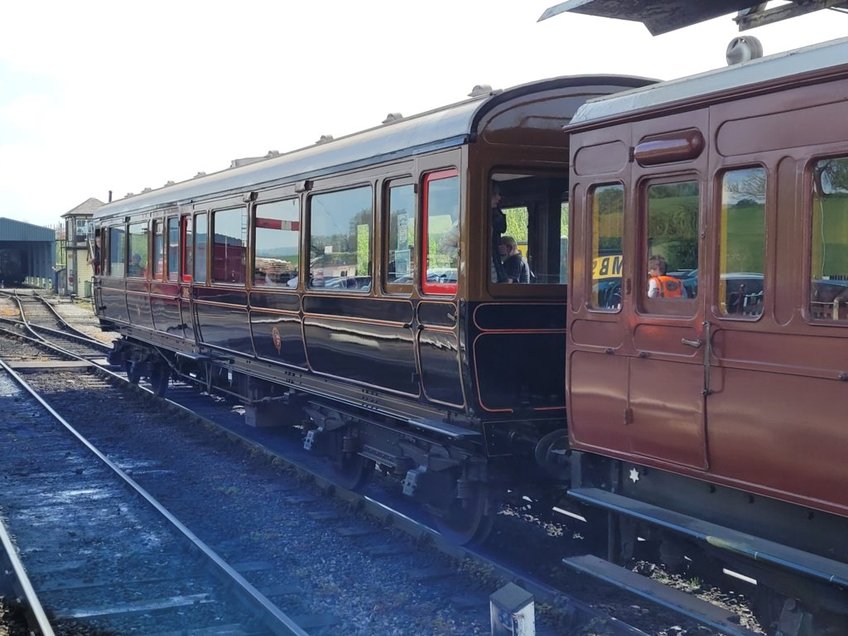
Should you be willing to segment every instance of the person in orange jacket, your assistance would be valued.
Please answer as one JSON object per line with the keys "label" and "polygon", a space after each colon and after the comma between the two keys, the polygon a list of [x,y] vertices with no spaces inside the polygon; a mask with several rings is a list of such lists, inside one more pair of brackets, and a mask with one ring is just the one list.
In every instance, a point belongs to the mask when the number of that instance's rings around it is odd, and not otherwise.
{"label": "person in orange jacket", "polygon": [[656,255],[649,258],[648,265],[648,270],[649,280],[647,293],[649,298],[685,298],[686,296],[684,288],[680,280],[672,276],[667,276],[667,271],[668,267],[665,258],[659,255]]}

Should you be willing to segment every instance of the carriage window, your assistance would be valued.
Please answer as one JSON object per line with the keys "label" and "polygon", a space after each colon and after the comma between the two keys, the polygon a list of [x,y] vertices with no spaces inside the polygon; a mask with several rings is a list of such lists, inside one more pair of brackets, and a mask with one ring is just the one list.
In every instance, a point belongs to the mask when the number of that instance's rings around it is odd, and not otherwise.
{"label": "carriage window", "polygon": [[163,220],[154,220],[153,245],[154,273],[154,278],[160,280],[163,278],[164,268],[164,237],[163,232],[164,224]]}
{"label": "carriage window", "polygon": [[620,184],[599,185],[590,190],[592,270],[591,278],[592,290],[589,307],[597,310],[616,311],[620,308],[622,295],[621,289],[623,260],[624,212],[624,187]]}
{"label": "carriage window", "polygon": [[193,269],[194,257],[192,220],[191,216],[184,216],[181,218],[182,250],[183,266],[182,270],[183,274],[183,282],[191,282]]}
{"label": "carriage window", "polygon": [[371,286],[371,231],[373,211],[371,186],[314,195],[310,200],[310,255],[309,288],[358,291],[367,292]]}
{"label": "carriage window", "polygon": [[426,265],[426,270],[422,272],[422,288],[425,293],[440,294],[455,294],[457,289],[460,243],[459,208],[459,180],[456,169],[427,174],[424,178],[423,199],[423,261]]}
{"label": "carriage window", "polygon": [[811,282],[810,314],[813,318],[827,320],[848,320],[848,157],[820,160],[813,167],[812,213]]}
{"label": "carriage window", "polygon": [[179,222],[177,217],[170,217],[168,221],[168,280],[174,281],[178,280],[179,260]]}
{"label": "carriage window", "polygon": [[566,201],[567,185],[564,179],[513,173],[497,173],[492,175],[489,192],[491,209],[491,240],[489,261],[490,281],[499,283],[567,284],[568,206]]}
{"label": "carriage window", "polygon": [[212,281],[235,284],[245,284],[247,237],[247,222],[246,209],[242,207],[213,211],[213,220]]}
{"label": "carriage window", "polygon": [[113,227],[109,229],[108,237],[109,257],[109,275],[122,278],[125,276],[125,256],[126,252],[125,231],[123,227]]}
{"label": "carriage window", "polygon": [[147,273],[148,263],[148,227],[147,223],[136,223],[129,225],[129,248],[130,260],[128,264],[128,276],[135,277],[145,277]]}
{"label": "carriage window", "polygon": [[719,255],[720,273],[719,279],[718,308],[723,315],[757,317],[762,314],[764,285],[766,172],[763,168],[746,168],[725,173],[722,182],[722,195]]}
{"label": "carriage window", "polygon": [[255,285],[296,287],[298,280],[300,225],[299,199],[290,199],[259,204],[255,208],[255,260],[253,269]]}
{"label": "carriage window", "polygon": [[389,227],[386,260],[386,283],[390,285],[412,285],[414,278],[413,264],[415,239],[415,201],[414,188],[412,184],[392,185],[388,188],[387,199],[389,214],[388,223]]}
{"label": "carriage window", "polygon": [[208,238],[208,232],[207,217],[206,213],[196,214],[195,221],[194,248],[194,283],[206,283],[207,244]]}
{"label": "carriage window", "polygon": [[[697,181],[652,184],[646,190],[647,199],[646,222],[647,281],[644,287],[644,298],[671,303],[696,297],[698,292],[697,284],[699,211],[699,186]],[[692,309],[682,309],[688,312]]]}

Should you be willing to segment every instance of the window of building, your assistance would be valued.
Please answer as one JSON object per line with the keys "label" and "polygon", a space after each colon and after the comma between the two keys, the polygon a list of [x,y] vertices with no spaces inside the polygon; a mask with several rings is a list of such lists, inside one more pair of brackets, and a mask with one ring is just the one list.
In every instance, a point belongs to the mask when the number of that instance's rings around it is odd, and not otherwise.
{"label": "window of building", "polygon": [[434,294],[456,294],[460,257],[460,234],[459,211],[460,197],[458,170],[452,169],[425,175],[422,200],[423,212],[423,261],[427,267],[422,273],[422,288],[425,293]]}
{"label": "window of building", "polygon": [[164,249],[164,220],[155,220],[153,228],[153,270],[154,278],[159,280],[163,279],[164,271],[164,260],[165,256]]}
{"label": "window of building", "polygon": [[[653,301],[674,302],[696,297],[698,292],[697,275],[699,244],[699,185],[697,181],[657,183],[649,185],[646,191],[646,213],[645,222],[647,283],[643,287],[643,298]],[[694,311],[685,304],[681,308],[682,312]]]}
{"label": "window of building", "polygon": [[763,168],[752,167],[727,172],[723,174],[719,248],[719,276],[718,309],[721,314],[756,318],[763,312],[764,289],[766,220],[765,215],[766,189],[766,172]]}
{"label": "window of building", "polygon": [[113,227],[109,228],[108,238],[109,254],[109,275],[122,278],[125,276],[126,256],[126,234],[124,228],[122,227]]}
{"label": "window of building", "polygon": [[490,195],[492,236],[489,259],[490,278],[492,282],[554,285],[567,283],[568,237],[568,224],[567,183],[563,178],[519,173],[494,173],[490,182]]}
{"label": "window of building", "polygon": [[371,243],[373,208],[371,186],[313,195],[310,199],[310,234],[309,239],[310,259],[308,288],[367,291],[371,288]]}
{"label": "window of building", "polygon": [[194,261],[194,283],[205,283],[207,279],[207,255],[208,233],[208,221],[206,213],[200,213],[195,216],[194,250],[195,254]]}
{"label": "window of building", "polygon": [[254,285],[260,285],[295,288],[298,282],[300,231],[300,208],[298,199],[289,199],[258,204],[255,209],[255,259],[253,268],[254,278]]}
{"label": "window of building", "polygon": [[179,219],[176,217],[172,217],[167,220],[168,234],[167,262],[168,264],[168,280],[173,281],[178,281],[179,265]]}
{"label": "window of building", "polygon": [[848,157],[838,157],[818,161],[813,165],[812,182],[812,197],[810,271],[811,281],[810,314],[814,319],[848,321]]}
{"label": "window of building", "polygon": [[212,268],[212,282],[219,282],[244,285],[245,279],[247,248],[247,216],[245,207],[227,209],[213,211],[214,234],[213,239]]}
{"label": "window of building", "polygon": [[590,191],[591,227],[591,247],[592,265],[591,280],[592,288],[590,307],[597,310],[616,311],[620,309],[622,298],[622,268],[625,256],[623,239],[624,235],[624,189],[622,184],[607,184],[593,187]]}
{"label": "window of building", "polygon": [[133,277],[144,277],[147,275],[149,259],[148,258],[148,224],[146,223],[134,223],[129,225],[129,248],[130,260],[128,264],[128,276]]}
{"label": "window of building", "polygon": [[410,184],[392,184],[387,188],[388,230],[388,235],[385,258],[386,284],[400,290],[402,285],[411,286],[414,281],[415,236],[416,230],[416,218],[414,185]]}

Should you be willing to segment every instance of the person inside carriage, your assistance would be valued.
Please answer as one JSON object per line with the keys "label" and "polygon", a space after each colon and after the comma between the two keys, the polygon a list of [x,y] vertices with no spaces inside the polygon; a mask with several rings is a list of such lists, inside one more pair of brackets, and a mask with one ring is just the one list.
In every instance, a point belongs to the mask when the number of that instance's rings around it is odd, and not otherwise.
{"label": "person inside carriage", "polygon": [[648,263],[648,274],[649,278],[647,294],[649,298],[686,298],[686,291],[681,281],[677,278],[667,275],[668,267],[666,259],[660,255],[654,255],[649,258]]}

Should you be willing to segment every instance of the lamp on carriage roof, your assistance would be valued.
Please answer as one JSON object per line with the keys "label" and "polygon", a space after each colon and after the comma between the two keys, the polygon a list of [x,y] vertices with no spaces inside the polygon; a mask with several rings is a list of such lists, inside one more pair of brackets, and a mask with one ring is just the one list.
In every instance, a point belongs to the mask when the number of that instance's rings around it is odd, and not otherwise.
{"label": "lamp on carriage roof", "polygon": [[392,112],[387,115],[385,119],[380,123],[384,124],[388,124],[403,119],[402,113],[397,112]]}
{"label": "lamp on carriage roof", "polygon": [[334,139],[333,135],[321,135],[321,137],[314,143],[319,144],[321,144],[330,142]]}
{"label": "lamp on carriage roof", "polygon": [[732,39],[728,45],[726,52],[726,60],[728,65],[733,65],[763,57],[763,48],[761,43],[756,37],[750,36],[740,36]]}
{"label": "lamp on carriage roof", "polygon": [[478,84],[473,87],[472,91],[467,95],[470,97],[478,97],[486,95],[493,95],[502,91],[498,90],[494,90],[491,85],[487,84]]}

